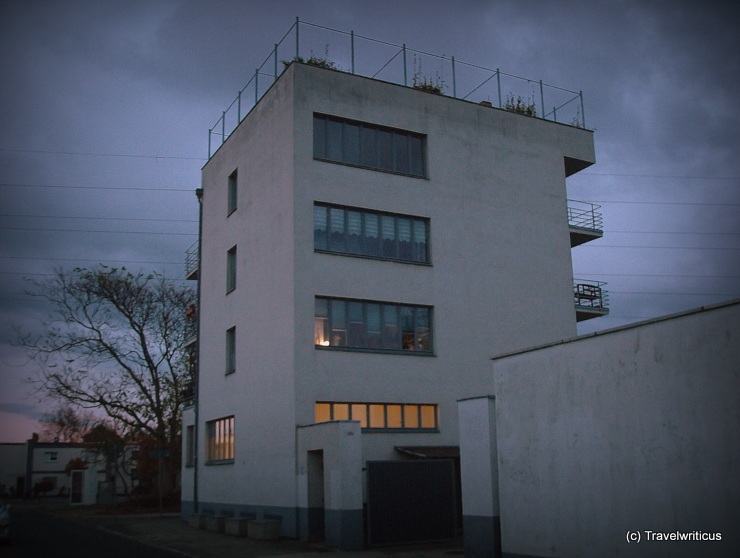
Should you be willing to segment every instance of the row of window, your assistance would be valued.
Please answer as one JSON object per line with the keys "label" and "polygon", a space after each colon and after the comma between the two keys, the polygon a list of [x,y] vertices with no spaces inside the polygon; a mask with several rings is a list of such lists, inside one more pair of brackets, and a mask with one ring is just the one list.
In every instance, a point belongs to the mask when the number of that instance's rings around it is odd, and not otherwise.
{"label": "row of window", "polygon": [[320,423],[335,420],[355,420],[360,422],[362,428],[370,430],[374,429],[385,430],[391,429],[408,430],[438,430],[438,410],[435,404],[376,403],[340,402],[316,402],[315,407],[315,422]]}
{"label": "row of window", "polygon": [[365,256],[409,262],[429,263],[428,239],[429,233],[429,219],[322,203],[314,203],[314,250],[344,254]]}
{"label": "row of window", "polygon": [[314,339],[316,347],[326,347],[349,348],[357,350],[370,349],[398,352],[409,352],[432,353],[432,307],[372,301],[319,297],[315,298],[315,308]]}
{"label": "row of window", "polygon": [[[435,431],[439,430],[438,413],[438,404],[338,402],[322,401],[315,404],[315,423],[339,420],[352,420],[359,421],[362,429],[371,430],[420,430]],[[235,457],[234,438],[234,415],[206,422],[206,454],[207,464],[232,463]],[[188,425],[185,430],[185,465],[189,467],[194,465],[195,450],[194,439],[194,425]]]}
{"label": "row of window", "polygon": [[[314,114],[314,158],[334,162],[421,177],[426,177],[425,149],[426,136],[417,133],[325,115]],[[228,176],[227,199],[227,216],[237,210],[238,194],[238,168]]]}
{"label": "row of window", "polygon": [[425,150],[425,135],[326,115],[314,114],[313,124],[314,158],[324,160],[420,177],[426,177]]}

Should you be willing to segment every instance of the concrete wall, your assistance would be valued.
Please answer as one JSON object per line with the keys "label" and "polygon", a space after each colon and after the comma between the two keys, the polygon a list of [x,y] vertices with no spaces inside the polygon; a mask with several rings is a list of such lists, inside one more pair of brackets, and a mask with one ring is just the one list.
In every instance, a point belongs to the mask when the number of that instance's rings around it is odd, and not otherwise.
{"label": "concrete wall", "polygon": [[[740,387],[740,303],[736,302],[660,320],[494,360],[495,438],[498,455],[498,485],[504,555],[517,556],[737,556],[740,552],[737,523],[740,512],[740,408],[737,404]],[[722,541],[652,541],[648,532],[719,535]],[[627,538],[640,536],[641,542],[628,543]],[[476,506],[468,500],[463,506],[471,510]]]}

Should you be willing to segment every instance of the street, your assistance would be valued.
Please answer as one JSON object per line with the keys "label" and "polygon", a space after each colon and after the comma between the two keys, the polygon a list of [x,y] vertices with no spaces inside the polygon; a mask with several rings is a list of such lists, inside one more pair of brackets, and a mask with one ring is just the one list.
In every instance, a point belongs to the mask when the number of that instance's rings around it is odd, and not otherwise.
{"label": "street", "polygon": [[57,516],[41,513],[38,508],[24,504],[13,505],[11,513],[11,541],[0,546],[0,556],[10,558],[37,558],[41,556],[53,556],[57,558],[175,558],[182,558],[181,554],[147,546],[129,538],[81,525]]}

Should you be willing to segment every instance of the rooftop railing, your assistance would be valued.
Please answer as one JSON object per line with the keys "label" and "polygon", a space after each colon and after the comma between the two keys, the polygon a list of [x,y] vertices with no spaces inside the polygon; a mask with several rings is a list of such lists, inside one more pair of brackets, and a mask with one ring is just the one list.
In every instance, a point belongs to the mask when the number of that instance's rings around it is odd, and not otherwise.
{"label": "rooftop railing", "polygon": [[605,282],[581,279],[574,279],[573,292],[574,290],[574,300],[576,307],[587,309],[608,311],[608,292],[603,289]]}
{"label": "rooftop railing", "polygon": [[185,277],[189,279],[197,279],[198,269],[198,254],[199,242],[195,241],[186,251],[185,262]]}
{"label": "rooftop railing", "polygon": [[298,61],[450,96],[454,98],[478,102],[485,101],[499,108],[582,128],[586,127],[582,92],[567,89],[535,80],[457,60],[454,56],[439,55],[379,40],[302,21],[297,18],[295,22],[256,69],[253,75],[209,131],[208,138],[208,159],[213,155],[213,137],[218,145],[222,144],[291,62]]}

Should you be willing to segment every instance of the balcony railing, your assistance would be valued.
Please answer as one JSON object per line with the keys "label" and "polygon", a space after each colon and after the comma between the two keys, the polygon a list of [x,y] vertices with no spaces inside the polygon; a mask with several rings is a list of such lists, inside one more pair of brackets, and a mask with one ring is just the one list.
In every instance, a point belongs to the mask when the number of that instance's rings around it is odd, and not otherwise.
{"label": "balcony railing", "polygon": [[608,304],[608,292],[603,289],[605,282],[579,279],[574,279],[573,291],[576,310],[577,321],[581,321],[605,315],[609,313]]}
{"label": "balcony railing", "polygon": [[574,200],[568,200],[567,212],[571,238],[571,247],[577,246],[586,242],[603,237],[603,218],[602,213],[598,210],[602,207],[596,204]]}
{"label": "balcony railing", "polygon": [[[532,79],[460,61],[453,56],[439,55],[363,36],[350,31],[342,31],[303,21],[296,18],[295,22],[254,71],[251,77],[208,132],[208,155],[209,159],[278,78],[290,62],[297,61],[419,89],[431,90],[454,98],[478,102],[485,101],[492,106],[586,129],[582,92],[567,89]],[[214,150],[211,141],[215,136],[216,142]]]}
{"label": "balcony railing", "polygon": [[185,265],[185,275],[186,279],[198,280],[198,241],[196,241],[186,250]]}

